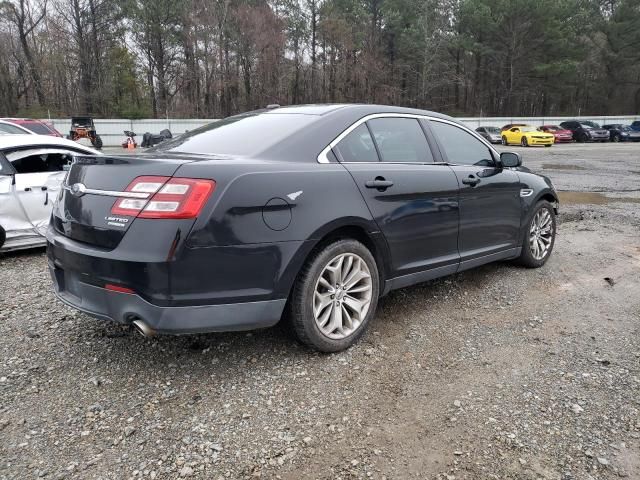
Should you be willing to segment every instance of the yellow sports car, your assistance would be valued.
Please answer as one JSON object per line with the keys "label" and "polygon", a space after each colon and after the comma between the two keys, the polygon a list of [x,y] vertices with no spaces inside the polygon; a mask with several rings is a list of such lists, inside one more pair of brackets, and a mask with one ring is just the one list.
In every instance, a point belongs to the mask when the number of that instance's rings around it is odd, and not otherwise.
{"label": "yellow sports car", "polygon": [[522,146],[543,145],[549,147],[554,144],[555,138],[553,134],[548,133],[537,130],[535,127],[527,125],[523,125],[521,126],[514,126],[506,130],[502,131],[502,141],[503,145],[518,144]]}

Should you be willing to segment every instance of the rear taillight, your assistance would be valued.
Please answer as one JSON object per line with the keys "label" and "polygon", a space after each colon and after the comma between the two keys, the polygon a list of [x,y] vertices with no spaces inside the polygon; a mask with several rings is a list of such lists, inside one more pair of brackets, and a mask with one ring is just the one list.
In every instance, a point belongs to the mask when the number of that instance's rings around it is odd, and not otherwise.
{"label": "rear taillight", "polygon": [[111,214],[144,218],[161,219],[165,218],[178,219],[195,218],[200,212],[215,188],[215,184],[213,180],[151,176],[144,176],[135,178],[124,191],[139,193],[148,193],[148,198],[123,198],[116,200],[111,210]]}

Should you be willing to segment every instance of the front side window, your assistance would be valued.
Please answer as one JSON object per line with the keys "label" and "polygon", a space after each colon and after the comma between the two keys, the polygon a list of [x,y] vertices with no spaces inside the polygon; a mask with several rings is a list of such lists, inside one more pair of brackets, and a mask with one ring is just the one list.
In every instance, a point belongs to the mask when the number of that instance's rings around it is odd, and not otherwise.
{"label": "front side window", "polygon": [[375,139],[377,145],[383,162],[400,163],[433,163],[433,157],[425,136],[423,131],[417,119],[411,118],[377,118],[367,122]]}
{"label": "front side window", "polygon": [[431,121],[430,124],[432,129],[440,144],[449,163],[461,165],[493,166],[495,163],[491,151],[482,141],[460,128],[452,125],[436,121]]}
{"label": "front side window", "polygon": [[364,123],[357,127],[341,140],[334,148],[341,162],[379,162],[377,151],[367,127]]}

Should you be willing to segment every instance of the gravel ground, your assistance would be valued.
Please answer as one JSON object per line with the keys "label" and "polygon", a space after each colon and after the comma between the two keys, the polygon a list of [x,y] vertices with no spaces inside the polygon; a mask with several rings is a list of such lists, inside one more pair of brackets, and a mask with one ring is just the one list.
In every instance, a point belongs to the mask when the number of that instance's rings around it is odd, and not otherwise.
{"label": "gravel ground", "polygon": [[53,297],[42,249],[0,257],[0,478],[155,478],[406,479],[640,479],[640,171],[640,144],[626,145],[559,145],[549,149],[521,149],[526,166],[549,175],[564,196],[555,253],[543,269],[529,270],[499,263],[395,292],[383,299],[376,319],[360,344],[341,354],[319,355],[298,346],[284,326],[258,332],[144,339],[124,328],[96,321],[62,305]]}

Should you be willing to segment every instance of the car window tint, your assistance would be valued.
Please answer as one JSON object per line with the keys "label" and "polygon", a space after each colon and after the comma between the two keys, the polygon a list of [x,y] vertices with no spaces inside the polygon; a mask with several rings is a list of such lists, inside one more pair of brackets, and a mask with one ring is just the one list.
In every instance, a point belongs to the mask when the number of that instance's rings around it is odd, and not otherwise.
{"label": "car window tint", "polygon": [[251,113],[230,117],[216,121],[169,140],[163,141],[148,152],[170,152],[200,154],[211,154],[249,156],[259,153],[274,145],[298,131],[307,127],[318,118],[317,116],[297,114],[267,114]]}
{"label": "car window tint", "polygon": [[16,126],[9,124],[0,123],[0,132],[3,132],[11,134],[23,134],[28,133]]}
{"label": "car window tint", "polygon": [[23,123],[22,126],[33,132],[37,134],[46,135],[50,135],[52,132],[43,124],[35,122],[26,122],[28,123]]}
{"label": "car window tint", "polygon": [[423,131],[417,119],[409,118],[380,118],[371,120],[367,122],[375,139],[377,145],[383,162],[391,162],[402,163],[406,162],[415,163],[432,163],[433,159],[432,154]]}
{"label": "car window tint", "polygon": [[340,141],[335,148],[342,162],[378,162],[379,160],[375,147],[367,126],[363,123],[357,127]]}
{"label": "car window tint", "polygon": [[430,125],[435,135],[436,135],[449,163],[465,165],[472,165],[487,166],[494,165],[493,157],[488,147],[481,141],[469,133],[458,127],[440,122],[432,121]]}

